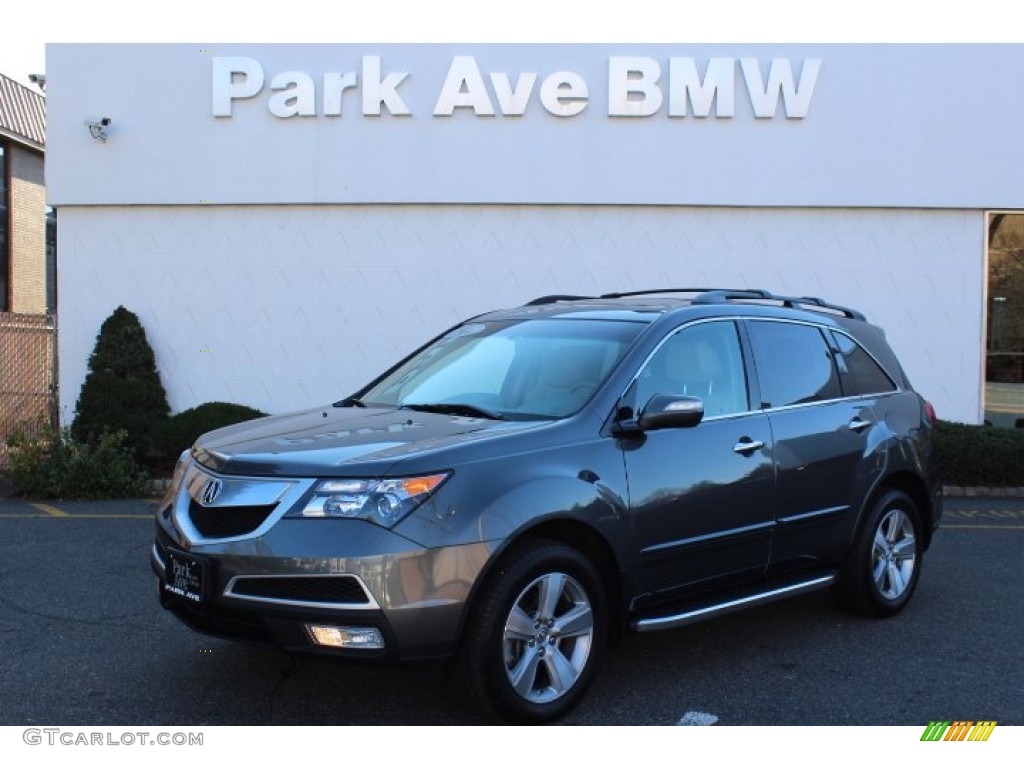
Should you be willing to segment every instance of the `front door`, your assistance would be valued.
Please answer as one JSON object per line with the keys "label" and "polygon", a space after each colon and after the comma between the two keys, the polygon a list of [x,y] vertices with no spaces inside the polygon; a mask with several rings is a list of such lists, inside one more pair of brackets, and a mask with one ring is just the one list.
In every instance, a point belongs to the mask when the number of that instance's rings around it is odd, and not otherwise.
{"label": "front door", "polygon": [[671,597],[690,591],[757,578],[767,566],[774,515],[775,486],[772,437],[767,417],[759,411],[751,411],[746,367],[736,324],[731,319],[694,323],[671,333],[654,353],[627,392],[626,399],[638,413],[655,394],[685,395],[702,398],[705,414],[701,423],[693,427],[654,430],[621,440],[628,481],[636,557],[634,568],[636,594],[652,598]]}

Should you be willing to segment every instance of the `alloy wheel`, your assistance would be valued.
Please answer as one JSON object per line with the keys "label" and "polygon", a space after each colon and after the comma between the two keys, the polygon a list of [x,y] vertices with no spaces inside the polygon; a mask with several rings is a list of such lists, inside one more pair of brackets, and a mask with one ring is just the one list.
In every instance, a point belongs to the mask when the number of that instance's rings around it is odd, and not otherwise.
{"label": "alloy wheel", "polygon": [[898,507],[888,511],[880,522],[875,531],[872,549],[872,577],[880,595],[889,600],[895,600],[902,596],[910,584],[916,562],[916,543],[913,523],[910,517]]}
{"label": "alloy wheel", "polygon": [[594,640],[594,615],[588,595],[578,581],[567,574],[557,572],[542,575],[526,586],[515,600],[506,620],[503,637],[503,651],[506,674],[512,687],[520,697],[532,703],[543,704],[560,698],[576,684],[585,668]]}

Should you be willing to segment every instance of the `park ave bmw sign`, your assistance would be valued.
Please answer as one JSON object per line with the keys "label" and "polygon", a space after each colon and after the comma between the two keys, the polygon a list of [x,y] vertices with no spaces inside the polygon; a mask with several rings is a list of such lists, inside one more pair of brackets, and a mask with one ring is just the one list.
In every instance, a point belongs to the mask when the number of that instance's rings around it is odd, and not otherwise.
{"label": "park ave bmw sign", "polygon": [[[764,68],[757,58],[714,57],[701,67],[693,57],[669,57],[667,61],[638,56],[610,56],[607,63],[607,79],[601,83],[607,117],[644,118],[661,114],[670,117],[733,118],[739,90],[745,90],[754,118],[771,119],[782,113],[788,120],[807,117],[822,60],[809,58],[795,64],[788,58],[772,58]],[[272,116],[284,119],[298,117],[340,117],[359,106],[362,116],[413,115],[403,95],[413,85],[407,71],[386,71],[379,55],[362,56],[360,71],[326,72],[318,75],[296,70],[268,73],[255,58],[234,56],[212,58],[212,116],[232,119],[236,103],[261,98]],[[483,71],[474,56],[453,56],[443,81],[437,83],[433,117],[449,117],[458,112],[490,117],[518,117],[538,108],[560,118],[572,118],[587,109],[596,93],[584,76],[574,71],[536,72]]]}

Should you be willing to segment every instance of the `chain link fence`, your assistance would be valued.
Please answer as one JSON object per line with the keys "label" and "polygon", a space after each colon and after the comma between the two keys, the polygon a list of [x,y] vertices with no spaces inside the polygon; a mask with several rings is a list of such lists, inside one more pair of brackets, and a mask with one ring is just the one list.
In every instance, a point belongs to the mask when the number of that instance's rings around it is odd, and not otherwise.
{"label": "chain link fence", "polygon": [[56,428],[58,415],[56,364],[56,321],[53,315],[26,315],[0,312],[0,471],[7,466],[7,438],[19,431],[34,434],[47,427]]}

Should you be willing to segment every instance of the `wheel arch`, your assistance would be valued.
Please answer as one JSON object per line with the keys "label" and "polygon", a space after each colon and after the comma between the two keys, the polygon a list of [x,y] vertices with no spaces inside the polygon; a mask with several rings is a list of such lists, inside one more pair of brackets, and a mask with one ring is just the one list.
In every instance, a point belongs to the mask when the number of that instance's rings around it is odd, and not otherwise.
{"label": "wheel arch", "polygon": [[923,538],[922,549],[926,550],[931,542],[935,517],[935,511],[929,491],[923,480],[917,475],[910,471],[903,470],[895,472],[885,477],[878,485],[868,499],[861,513],[861,520],[883,494],[891,490],[896,490],[905,494],[913,501],[920,518]]}
{"label": "wheel arch", "polygon": [[598,530],[588,523],[578,519],[561,517],[541,520],[510,537],[490,559],[473,585],[460,620],[459,636],[464,637],[465,626],[483,586],[511,553],[525,541],[553,541],[576,549],[592,563],[602,579],[607,598],[610,622],[610,640],[615,643],[625,631],[627,614],[625,575],[612,546]]}

